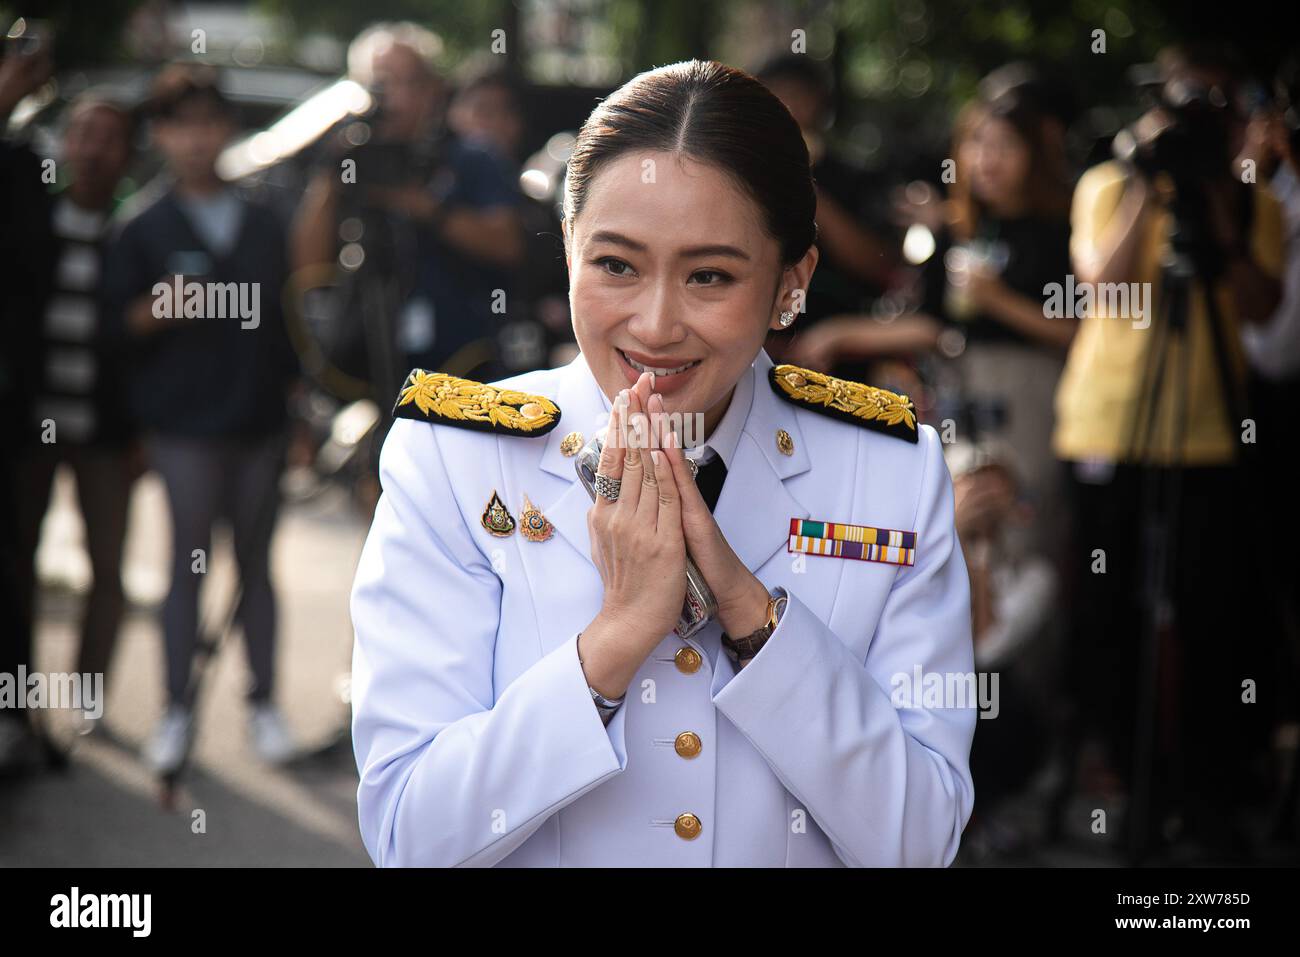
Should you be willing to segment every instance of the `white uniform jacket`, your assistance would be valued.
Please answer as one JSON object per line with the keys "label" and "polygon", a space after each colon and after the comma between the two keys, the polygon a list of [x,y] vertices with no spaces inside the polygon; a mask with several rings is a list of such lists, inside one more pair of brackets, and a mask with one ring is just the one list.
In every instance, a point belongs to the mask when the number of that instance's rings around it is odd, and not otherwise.
{"label": "white uniform jacket", "polygon": [[[975,700],[907,697],[921,682],[974,680],[967,571],[954,529],[952,487],[936,431],[923,425],[916,444],[797,406],[776,395],[768,381],[771,359],[761,350],[750,369],[749,408],[714,515],[734,551],[766,586],[783,586],[789,598],[777,628],[759,654],[739,672],[721,648],[716,621],[686,642],[670,632],[641,667],[608,727],[599,718],[576,653],[576,637],[601,608],[603,585],[591,557],[586,515],[592,503],[560,441],[573,430],[588,439],[608,423],[607,401],[582,357],[561,368],[531,372],[497,383],[554,400],[563,418],[549,434],[533,437],[492,434],[399,417],[381,454],[382,496],[360,561],[350,605],[355,629],[352,693],[360,830],[370,857],[380,866],[948,866],[974,804],[969,755],[977,716]],[[792,517],[916,532],[913,566],[788,551]],[[557,530],[547,542],[491,535],[479,521],[494,490],[518,522],[525,494]],[[777,449],[779,428],[792,439],[791,455]]]}

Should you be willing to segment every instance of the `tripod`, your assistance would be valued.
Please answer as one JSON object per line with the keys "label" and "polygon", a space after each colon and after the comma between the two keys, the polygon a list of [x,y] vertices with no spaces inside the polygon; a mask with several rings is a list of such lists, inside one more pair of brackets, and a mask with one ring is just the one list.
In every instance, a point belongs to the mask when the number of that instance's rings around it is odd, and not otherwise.
{"label": "tripod", "polygon": [[[1155,322],[1127,447],[1127,459],[1141,468],[1143,607],[1131,800],[1127,818],[1126,851],[1130,865],[1138,866],[1150,853],[1157,734],[1163,754],[1178,754],[1174,739],[1179,729],[1179,690],[1174,679],[1182,638],[1176,593],[1189,397],[1192,343],[1189,316],[1192,295],[1199,284],[1204,298],[1219,392],[1223,398],[1230,433],[1243,414],[1242,384],[1230,371],[1222,322],[1213,286],[1220,273],[1218,249],[1205,238],[1205,208],[1196,186],[1180,184],[1171,211],[1173,221],[1169,236],[1169,250],[1161,267],[1160,315]],[[1168,465],[1159,465],[1158,433],[1165,391],[1170,397]],[[1176,347],[1177,364],[1169,357]]]}

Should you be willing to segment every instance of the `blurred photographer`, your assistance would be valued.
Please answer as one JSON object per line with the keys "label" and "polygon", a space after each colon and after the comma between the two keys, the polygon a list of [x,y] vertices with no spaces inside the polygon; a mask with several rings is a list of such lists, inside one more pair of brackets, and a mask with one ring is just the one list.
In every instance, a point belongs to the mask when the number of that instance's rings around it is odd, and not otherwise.
{"label": "blurred photographer", "polygon": [[[1261,436],[1288,437],[1294,408],[1300,407],[1300,53],[1293,53],[1279,70],[1272,99],[1259,90],[1244,147],[1237,160],[1242,169],[1251,169],[1282,207],[1286,223],[1287,249],[1283,297],[1268,322],[1243,329],[1243,340],[1252,372],[1251,390],[1252,414],[1258,421]],[[1289,682],[1289,692],[1278,695],[1275,716],[1278,726],[1300,720],[1300,598],[1294,583],[1300,580],[1300,560],[1292,544],[1300,535],[1300,503],[1294,493],[1293,442],[1261,440],[1252,467],[1251,485],[1260,500],[1269,502],[1270,534],[1262,542],[1264,568],[1272,575],[1260,586],[1262,611],[1273,617],[1266,628],[1284,636],[1266,667]],[[1294,803],[1295,784],[1288,789]],[[1300,772],[1292,765],[1291,777]]]}
{"label": "blurred photographer", "polygon": [[1250,169],[1282,207],[1286,225],[1287,245],[1287,265],[1282,300],[1268,321],[1243,328],[1243,340],[1251,367],[1261,377],[1274,385],[1295,384],[1300,374],[1300,54],[1293,54],[1282,67],[1275,82],[1275,99],[1269,100],[1262,94],[1248,126],[1243,149],[1237,158],[1238,168]]}
{"label": "blurred photographer", "polygon": [[1260,672],[1249,590],[1257,572],[1253,513],[1240,465],[1254,437],[1245,398],[1244,327],[1267,321],[1278,304],[1284,243],[1279,206],[1266,190],[1245,182],[1233,163],[1246,130],[1234,67],[1218,49],[1187,46],[1161,52],[1155,105],[1115,142],[1116,159],[1092,168],[1080,179],[1073,201],[1071,248],[1076,287],[1093,291],[1057,392],[1054,449],[1073,468],[1079,534],[1073,550],[1079,611],[1073,645],[1076,707],[1108,746],[1113,771],[1154,782],[1149,820],[1131,821],[1131,834],[1180,834],[1221,858],[1244,852],[1233,813],[1260,796],[1248,775],[1259,733],[1257,710],[1243,703],[1243,681],[1259,681],[1261,701],[1274,692]]}
{"label": "blurred photographer", "polygon": [[412,23],[379,23],[361,32],[348,49],[349,76],[369,91],[373,105],[366,115],[348,118],[324,138],[318,166],[300,206],[292,232],[292,260],[303,292],[338,282],[336,297],[322,310],[307,302],[308,322],[321,337],[327,360],[365,390],[383,407],[413,365],[463,375],[492,376],[496,371],[498,330],[511,286],[511,271],[522,262],[524,248],[516,188],[503,163],[489,151],[449,134],[445,124],[447,85],[436,64],[443,45],[436,35]]}

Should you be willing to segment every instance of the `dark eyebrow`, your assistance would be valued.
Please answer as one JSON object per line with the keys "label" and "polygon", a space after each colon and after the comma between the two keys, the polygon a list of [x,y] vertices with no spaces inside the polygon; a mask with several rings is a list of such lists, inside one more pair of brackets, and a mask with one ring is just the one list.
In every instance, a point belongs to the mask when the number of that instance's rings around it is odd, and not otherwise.
{"label": "dark eyebrow", "polygon": [[[696,258],[706,256],[726,256],[747,261],[751,259],[750,255],[737,247],[725,244],[711,244],[687,247],[679,251],[678,258]],[[645,244],[615,232],[602,230],[591,234],[589,242],[606,242],[627,247],[634,250],[644,252],[646,248]]]}

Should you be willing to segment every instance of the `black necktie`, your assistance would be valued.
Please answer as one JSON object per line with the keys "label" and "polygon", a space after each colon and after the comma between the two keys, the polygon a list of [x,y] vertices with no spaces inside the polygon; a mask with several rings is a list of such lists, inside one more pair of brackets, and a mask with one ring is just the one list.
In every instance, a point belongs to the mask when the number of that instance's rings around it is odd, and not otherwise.
{"label": "black necktie", "polygon": [[703,498],[712,513],[720,495],[727,472],[727,468],[720,455],[714,454],[708,462],[699,466],[696,482]]}

